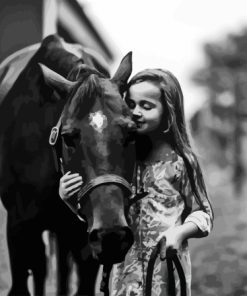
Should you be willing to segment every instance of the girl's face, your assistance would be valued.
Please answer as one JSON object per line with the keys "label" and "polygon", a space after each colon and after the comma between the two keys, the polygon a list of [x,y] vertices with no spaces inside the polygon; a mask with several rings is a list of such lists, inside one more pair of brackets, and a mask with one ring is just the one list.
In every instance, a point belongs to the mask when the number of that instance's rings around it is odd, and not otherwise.
{"label": "girl's face", "polygon": [[126,99],[126,102],[132,112],[133,118],[137,126],[137,133],[143,135],[155,131],[159,128],[162,119],[163,113],[163,106],[160,99],[161,95],[160,89],[153,83],[148,81],[144,81],[133,85],[129,88],[129,95]]}

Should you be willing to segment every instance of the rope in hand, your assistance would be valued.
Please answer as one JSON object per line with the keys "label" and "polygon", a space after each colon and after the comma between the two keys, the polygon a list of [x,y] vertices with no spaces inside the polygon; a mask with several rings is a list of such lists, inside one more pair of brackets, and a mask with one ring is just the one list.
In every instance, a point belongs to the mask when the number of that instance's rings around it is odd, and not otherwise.
{"label": "rope in hand", "polygon": [[177,270],[180,281],[180,284],[181,296],[186,296],[186,281],[184,271],[177,254],[175,254],[168,256],[164,256],[164,252],[165,248],[164,249],[165,240],[162,238],[155,247],[152,252],[148,263],[146,279],[145,295],[147,296],[151,296],[152,294],[152,281],[155,262],[159,254],[161,254],[161,260],[165,260],[165,258],[167,263],[168,281],[168,295],[171,296],[176,296],[176,290],[173,263],[174,265]]}

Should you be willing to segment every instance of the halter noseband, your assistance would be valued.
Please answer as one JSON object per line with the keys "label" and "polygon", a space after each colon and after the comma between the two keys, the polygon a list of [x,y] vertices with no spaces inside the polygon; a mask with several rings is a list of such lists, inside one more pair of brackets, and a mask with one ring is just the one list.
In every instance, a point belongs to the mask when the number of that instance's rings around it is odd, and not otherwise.
{"label": "halter noseband", "polygon": [[[81,209],[80,208],[80,203],[81,199],[87,195],[91,190],[100,185],[109,184],[115,184],[120,185],[129,191],[131,195],[132,191],[131,186],[129,182],[124,178],[118,175],[114,174],[103,174],[105,175],[98,176],[94,178],[85,184],[77,194],[77,210]],[[63,113],[59,119],[56,125],[51,130],[50,136],[49,139],[49,143],[52,147],[54,158],[56,169],[64,174],[64,170],[63,165],[61,161],[62,160],[61,156],[58,155],[56,148],[56,144],[59,137],[61,125],[62,117]]]}

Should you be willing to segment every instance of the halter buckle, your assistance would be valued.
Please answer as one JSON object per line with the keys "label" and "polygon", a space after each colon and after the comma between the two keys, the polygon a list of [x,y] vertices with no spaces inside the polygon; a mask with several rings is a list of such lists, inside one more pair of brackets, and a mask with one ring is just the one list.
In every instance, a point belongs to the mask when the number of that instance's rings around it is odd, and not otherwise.
{"label": "halter buckle", "polygon": [[56,144],[59,132],[59,128],[56,126],[52,128],[51,131],[49,139],[49,143],[52,147],[53,146]]}

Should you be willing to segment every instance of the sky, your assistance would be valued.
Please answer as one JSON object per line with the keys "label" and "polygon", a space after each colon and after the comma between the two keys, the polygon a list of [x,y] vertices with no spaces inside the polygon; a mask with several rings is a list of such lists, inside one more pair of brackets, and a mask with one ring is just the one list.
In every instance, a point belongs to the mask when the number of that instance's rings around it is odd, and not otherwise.
{"label": "sky", "polygon": [[112,65],[112,73],[114,72],[123,56],[129,51],[133,51],[133,74],[143,69],[156,67],[168,69],[178,78],[182,87],[185,99],[185,111],[188,118],[206,101],[206,92],[191,82],[191,75],[197,69],[203,67],[205,60],[202,50],[202,45],[206,42],[217,42],[224,38],[229,33],[238,33],[243,27],[247,26],[247,0],[209,0],[205,1],[195,0],[87,0],[80,0],[87,14],[93,21],[96,27],[103,37],[112,47],[116,56],[116,63]]}

